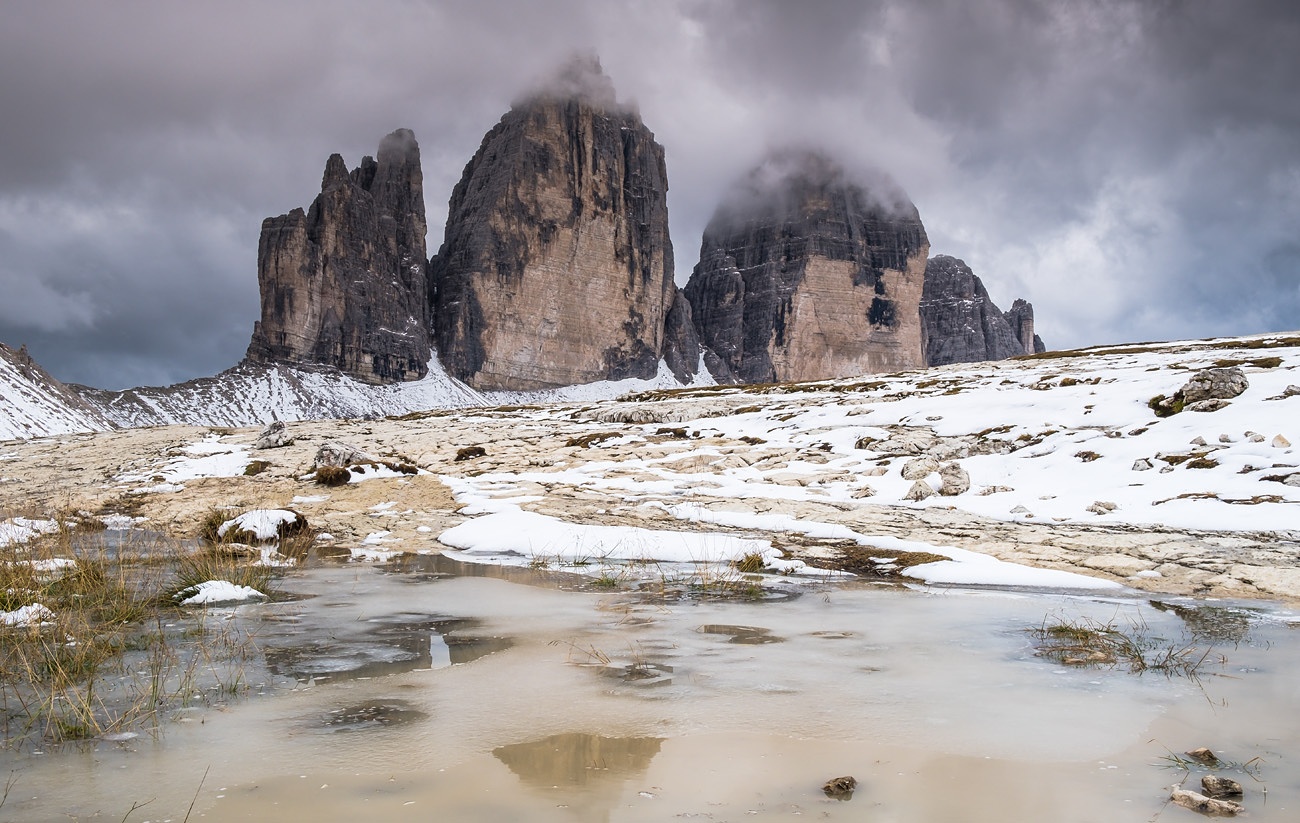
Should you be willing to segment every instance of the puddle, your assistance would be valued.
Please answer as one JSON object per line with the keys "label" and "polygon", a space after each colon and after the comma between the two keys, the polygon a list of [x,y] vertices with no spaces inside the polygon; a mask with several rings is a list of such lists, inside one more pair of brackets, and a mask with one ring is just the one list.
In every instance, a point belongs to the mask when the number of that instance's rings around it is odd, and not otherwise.
{"label": "puddle", "polygon": [[[603,593],[538,584],[533,570],[463,565],[482,574],[461,575],[443,561],[407,557],[402,565],[326,564],[291,573],[283,585],[300,600],[242,607],[220,618],[254,638],[261,657],[248,660],[244,681],[267,694],[190,707],[159,733],[38,751],[0,750],[0,768],[13,782],[0,817],[18,820],[88,819],[181,820],[234,821],[289,816],[323,822],[363,819],[650,823],[665,820],[889,820],[895,823],[1197,819],[1165,804],[1170,783],[1201,778],[1170,766],[1168,754],[1207,745],[1227,761],[1258,763],[1257,774],[1240,777],[1254,823],[1290,823],[1300,810],[1300,636],[1298,615],[1273,605],[1012,592],[845,587],[778,601],[707,599],[653,601],[629,591]],[[1141,624],[1166,642],[1212,643],[1215,662],[1193,678],[1061,665],[1036,655],[1032,631],[1048,618]],[[847,803],[825,797],[825,781],[853,774],[859,787]]]}

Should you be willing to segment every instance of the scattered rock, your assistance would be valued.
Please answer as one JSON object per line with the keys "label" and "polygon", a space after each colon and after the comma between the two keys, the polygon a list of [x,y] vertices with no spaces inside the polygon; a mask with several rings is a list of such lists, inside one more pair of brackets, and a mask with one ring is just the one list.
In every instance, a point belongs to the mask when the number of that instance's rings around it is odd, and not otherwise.
{"label": "scattered rock", "polygon": [[920,480],[939,470],[939,463],[934,457],[925,456],[911,460],[904,464],[901,473],[904,480]]}
{"label": "scattered rock", "polygon": [[958,464],[954,462],[942,465],[939,469],[939,473],[942,480],[942,484],[939,493],[945,496],[954,496],[962,494],[968,491],[970,487],[970,479],[968,473]]}
{"label": "scattered rock", "polygon": [[919,501],[924,500],[934,495],[934,490],[929,483],[924,480],[916,480],[903,499],[910,501]]}
{"label": "scattered rock", "polygon": [[1285,398],[1296,396],[1300,396],[1300,386],[1292,385],[1288,385],[1283,392],[1281,396]]}
{"label": "scattered rock", "polygon": [[1266,438],[1262,435],[1255,433],[1247,433],[1247,437],[1251,443],[1260,443],[1264,442]]}
{"label": "scattered rock", "polygon": [[263,429],[254,445],[254,449],[268,449],[284,447],[294,443],[294,439],[288,432],[285,423],[277,420],[271,423]]}
{"label": "scattered rock", "polygon": [[851,776],[841,776],[827,781],[822,788],[823,792],[829,797],[842,800],[850,800],[857,785],[857,780]]}
{"label": "scattered rock", "polygon": [[1010,511],[1011,514],[1029,514],[1029,510],[1023,505],[1018,505],[1013,508]]}
{"label": "scattered rock", "polygon": [[1207,446],[1207,441],[1201,436],[1197,436],[1190,441],[1190,444],[1200,446]]}
{"label": "scattered rock", "polygon": [[1218,440],[1220,443],[1227,444],[1234,442],[1232,438],[1227,434],[1219,434]]}
{"label": "scattered rock", "polygon": [[855,499],[861,499],[875,496],[876,492],[870,485],[864,485],[863,486],[855,490],[851,496]]}
{"label": "scattered rock", "polygon": [[363,463],[376,463],[378,459],[352,446],[338,442],[328,442],[319,448],[314,458],[313,467],[318,469],[323,466],[346,468],[352,465]]}
{"label": "scattered rock", "polygon": [[1188,411],[1199,412],[1204,413],[1217,411],[1232,405],[1228,400],[1213,398],[1187,403],[1184,408]]}
{"label": "scattered rock", "polygon": [[1287,438],[1280,434],[1277,434],[1271,442],[1271,445],[1276,448],[1289,448],[1292,444]]}
{"label": "scattered rock", "polygon": [[1002,493],[1014,491],[1012,487],[1001,485],[993,485],[982,488],[977,494],[981,496],[986,496],[998,493]]}
{"label": "scattered rock", "polygon": [[1180,390],[1184,402],[1189,404],[1208,399],[1231,399],[1243,393],[1250,386],[1244,373],[1239,367],[1205,369],[1194,375]]}
{"label": "scattered rock", "polygon": [[1115,511],[1118,507],[1116,503],[1107,501],[1096,501],[1086,509],[1089,512],[1100,515],[1107,514]]}
{"label": "scattered rock", "polygon": [[1237,816],[1244,808],[1236,802],[1210,798],[1198,793],[1180,789],[1176,789],[1171,793],[1170,800],[1175,804],[1208,816]]}
{"label": "scattered rock", "polygon": [[1213,767],[1220,765],[1221,761],[1214,752],[1206,747],[1201,747],[1185,752],[1186,756],[1203,765]]}
{"label": "scattered rock", "polygon": [[1146,471],[1150,470],[1155,466],[1149,458],[1140,458],[1133,463],[1131,469],[1133,471]]}
{"label": "scattered rock", "polygon": [[472,446],[464,447],[458,450],[455,458],[455,462],[461,462],[485,456],[487,453],[483,446]]}
{"label": "scattered rock", "polygon": [[1202,779],[1202,789],[1204,794],[1211,798],[1239,797],[1243,796],[1243,789],[1239,782],[1232,779],[1215,775],[1204,775]]}

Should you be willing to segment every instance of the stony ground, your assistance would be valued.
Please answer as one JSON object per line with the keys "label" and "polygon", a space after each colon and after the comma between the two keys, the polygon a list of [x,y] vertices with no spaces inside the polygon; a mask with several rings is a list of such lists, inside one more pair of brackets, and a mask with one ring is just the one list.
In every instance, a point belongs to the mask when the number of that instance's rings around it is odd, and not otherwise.
{"label": "stony ground", "polygon": [[[288,425],[295,442],[282,448],[248,451],[246,458],[270,463],[256,476],[205,477],[167,485],[169,466],[187,446],[205,440],[250,448],[259,431],[165,427],[12,442],[0,447],[0,516],[46,516],[58,511],[120,512],[146,518],[147,527],[189,536],[212,508],[294,508],[343,548],[370,543],[389,550],[438,552],[440,532],[467,519],[445,479],[477,479],[485,490],[502,485],[528,509],[572,522],[718,531],[719,527],[675,520],[661,505],[697,501],[715,510],[783,514],[810,521],[848,526],[857,532],[969,549],[1021,564],[1080,572],[1154,592],[1300,601],[1300,557],[1293,532],[1202,531],[1145,525],[993,519],[948,504],[910,506],[815,492],[807,487],[852,481],[825,451],[727,436],[698,426],[698,421],[751,411],[755,396],[723,393],[695,400],[437,412],[397,419],[303,422]],[[309,478],[319,446],[340,441],[380,457],[413,463],[425,472],[417,476],[377,478],[332,489],[317,485]],[[738,530],[744,534],[771,539],[797,557],[817,562],[842,556],[845,545],[794,534]],[[745,471],[773,493],[733,498],[717,496],[721,473]],[[458,461],[458,452],[479,445],[486,455]],[[1154,570],[1159,576],[1133,577]]]}

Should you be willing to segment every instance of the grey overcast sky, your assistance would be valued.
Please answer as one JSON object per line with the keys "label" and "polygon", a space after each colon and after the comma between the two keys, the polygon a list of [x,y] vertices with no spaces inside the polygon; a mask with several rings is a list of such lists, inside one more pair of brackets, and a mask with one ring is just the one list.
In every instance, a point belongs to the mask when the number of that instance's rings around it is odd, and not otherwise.
{"label": "grey overcast sky", "polygon": [[576,50],[597,52],[623,101],[633,101],[666,150],[678,283],[690,276],[706,221],[730,184],[773,146],[817,143],[852,164],[884,168],[919,207],[935,253],[966,259],[1004,309],[1018,296],[1034,302],[1039,330],[1051,347],[1300,329],[1300,5],[1290,0],[800,0],[408,0],[185,3],[4,0],[0,7],[0,341],[29,349],[58,378],[109,388],[173,382],[218,372],[241,359],[258,312],[256,253],[261,219],[311,203],[329,153],[339,151],[353,168],[394,127],[412,127],[422,147],[431,252],[440,244],[450,191],[484,135],[518,96]]}

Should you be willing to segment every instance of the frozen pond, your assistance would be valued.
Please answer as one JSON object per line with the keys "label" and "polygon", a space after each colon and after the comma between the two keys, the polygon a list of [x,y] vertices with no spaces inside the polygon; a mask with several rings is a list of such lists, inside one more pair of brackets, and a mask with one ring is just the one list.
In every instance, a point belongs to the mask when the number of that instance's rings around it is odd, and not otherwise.
{"label": "frozen pond", "polygon": [[[639,821],[815,818],[878,821],[1193,820],[1195,813],[1165,804],[1170,783],[1198,789],[1202,772],[1176,768],[1166,756],[1205,745],[1250,770],[1220,772],[1243,782],[1251,821],[1294,821],[1300,814],[1300,658],[1294,613],[1266,605],[1161,598],[1162,609],[1140,596],[830,584],[766,601],[655,598],[629,591],[592,591],[551,572],[460,564],[443,558],[406,557],[391,565],[325,565],[290,574],[281,587],[296,598],[224,612],[257,639],[242,679],[256,695],[184,711],[156,737],[0,752],[9,787],[0,819],[170,821],[203,819]],[[1198,679],[1064,665],[1036,654],[1034,627],[1089,619],[1144,633],[1157,644],[1215,646]],[[860,787],[848,802],[827,799],[820,786],[839,775],[854,775]]]}

